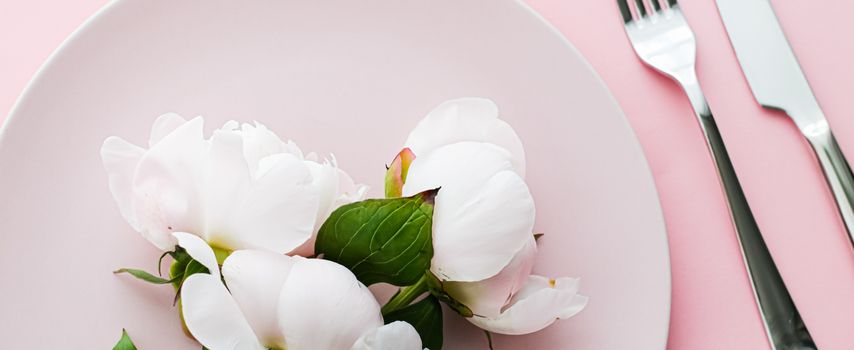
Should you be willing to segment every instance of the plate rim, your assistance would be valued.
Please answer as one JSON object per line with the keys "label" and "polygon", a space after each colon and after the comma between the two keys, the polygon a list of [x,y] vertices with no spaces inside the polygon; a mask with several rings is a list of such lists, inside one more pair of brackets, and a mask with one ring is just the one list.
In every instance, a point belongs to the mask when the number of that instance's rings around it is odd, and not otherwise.
{"label": "plate rim", "polygon": [[545,26],[548,31],[566,47],[573,52],[593,75],[597,84],[607,93],[608,101],[620,115],[620,119],[634,141],[632,144],[643,160],[643,171],[654,191],[655,208],[658,213],[655,218],[659,225],[663,239],[665,251],[664,261],[667,271],[666,287],[667,293],[666,316],[667,326],[663,331],[661,342],[661,348],[666,349],[669,341],[672,313],[672,266],[671,262],[669,236],[661,202],[660,192],[657,185],[646,153],[638,137],[625,112],[608,86],[597,71],[583,54],[558,28],[523,0],[509,0],[519,7],[535,20]]}
{"label": "plate rim", "polygon": [[[662,330],[661,339],[661,348],[665,349],[668,343],[672,316],[672,266],[671,262],[669,236],[661,202],[660,192],[657,185],[647,156],[642,144],[624,111],[611,90],[594,67],[578,48],[572,44],[566,36],[553,24],[523,0],[502,0],[512,3],[536,22],[545,27],[550,35],[557,39],[563,46],[571,51],[583,64],[587,71],[591,72],[596,84],[607,93],[608,102],[620,116],[620,123],[627,129],[632,140],[631,146],[643,161],[641,172],[654,191],[652,198],[655,202],[656,211],[655,220],[663,237],[663,245],[665,253],[663,261],[667,271],[666,276],[666,304],[665,317],[667,326]],[[11,125],[18,119],[19,110],[44,78],[45,74],[51,68],[70,45],[74,44],[78,37],[89,31],[101,18],[121,6],[130,2],[130,0],[111,0],[90,16],[67,36],[39,67],[15,101],[0,128],[0,148],[5,144],[6,136]]]}

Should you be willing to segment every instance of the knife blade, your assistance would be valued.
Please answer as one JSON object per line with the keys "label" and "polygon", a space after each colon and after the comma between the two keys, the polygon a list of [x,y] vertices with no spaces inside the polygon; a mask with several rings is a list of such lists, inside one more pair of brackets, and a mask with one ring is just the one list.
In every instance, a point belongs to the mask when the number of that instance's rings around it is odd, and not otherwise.
{"label": "knife blade", "polygon": [[798,125],[824,121],[823,115],[812,113],[821,110],[779,23],[773,8],[768,0],[717,0],[718,8],[745,76],[757,101],[763,106],[782,110],[788,113]]}
{"label": "knife blade", "polygon": [[854,245],[854,176],[846,159],[840,148],[779,23],[777,17],[769,0],[717,0],[718,9],[743,72],[758,103],[765,107],[784,111],[793,120],[812,147],[830,188],[852,245]]}

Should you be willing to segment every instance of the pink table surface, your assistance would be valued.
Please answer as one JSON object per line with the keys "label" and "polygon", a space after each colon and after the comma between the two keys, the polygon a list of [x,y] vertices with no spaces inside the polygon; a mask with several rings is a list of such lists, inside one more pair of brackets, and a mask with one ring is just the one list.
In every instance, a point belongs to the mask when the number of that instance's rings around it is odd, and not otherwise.
{"label": "pink table surface", "polygon": [[[655,177],[667,223],[671,247],[673,294],[669,349],[761,349],[768,348],[715,173],[687,101],[674,84],[638,63],[622,30],[614,0],[526,0],[569,38],[601,75],[622,106],[643,145]],[[854,349],[854,255],[812,152],[792,123],[780,114],[764,111],[755,102],[740,72],[713,0],[683,0],[682,5],[698,38],[698,72],[759,225],[800,310],[820,349]],[[854,90],[854,69],[849,68],[854,49],[848,15],[854,12],[854,2],[839,0],[771,0],[819,100],[845,152],[854,156],[854,121],[846,109],[847,95]],[[37,69],[68,34],[107,1],[101,0],[50,1],[42,0],[0,1],[0,122]]]}

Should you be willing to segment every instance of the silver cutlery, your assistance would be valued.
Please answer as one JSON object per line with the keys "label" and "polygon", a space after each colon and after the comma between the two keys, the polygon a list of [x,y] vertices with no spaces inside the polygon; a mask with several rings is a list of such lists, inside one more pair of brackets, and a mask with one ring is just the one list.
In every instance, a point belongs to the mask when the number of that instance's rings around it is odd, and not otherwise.
{"label": "silver cutlery", "polygon": [[624,21],[625,29],[636,53],[644,63],[679,83],[688,96],[697,118],[715,164],[737,234],[742,254],[765,329],[772,348],[778,350],[801,349],[817,349],[783,281],[766,245],[747,202],[710,109],[698,81],[695,70],[696,50],[696,40],[676,0],[650,0],[648,4],[643,0],[616,0]]}
{"label": "silver cutlery", "polygon": [[764,107],[784,111],[794,122],[811,145],[821,166],[828,184],[833,194],[850,239],[854,245],[854,177],[848,163],[839,147],[785,36],[770,3],[766,0],[717,0],[719,10],[743,71],[758,103]]}

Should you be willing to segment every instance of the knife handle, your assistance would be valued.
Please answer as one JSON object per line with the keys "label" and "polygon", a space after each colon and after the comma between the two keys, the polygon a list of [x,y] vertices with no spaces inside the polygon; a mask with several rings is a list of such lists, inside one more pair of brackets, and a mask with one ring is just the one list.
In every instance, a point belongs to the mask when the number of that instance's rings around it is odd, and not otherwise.
{"label": "knife handle", "polygon": [[814,151],[821,166],[828,184],[834,196],[841,216],[852,244],[854,245],[854,176],[849,165],[836,140],[826,122],[822,120],[822,126],[812,128],[806,135]]}
{"label": "knife handle", "polygon": [[683,86],[690,99],[715,164],[737,234],[740,247],[763,324],[771,346],[774,350],[817,349],[785,285],[762,236],[745,196],[712,113],[693,72],[687,79],[677,79]]}

